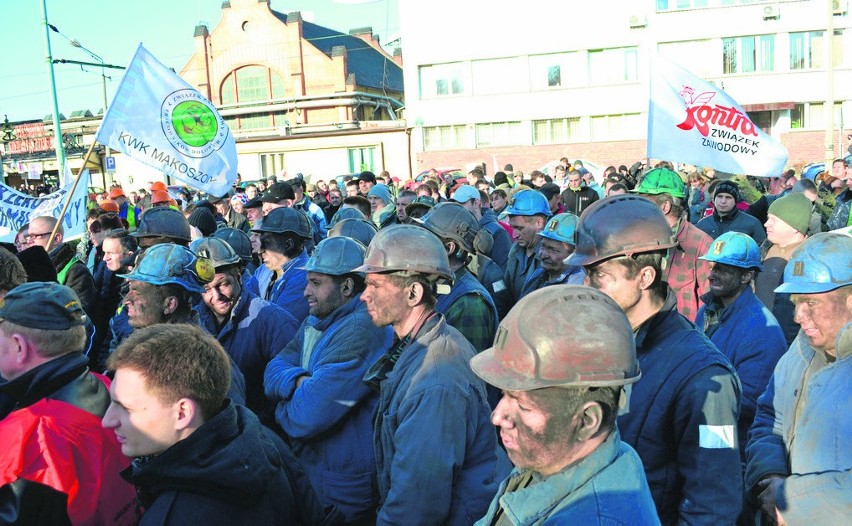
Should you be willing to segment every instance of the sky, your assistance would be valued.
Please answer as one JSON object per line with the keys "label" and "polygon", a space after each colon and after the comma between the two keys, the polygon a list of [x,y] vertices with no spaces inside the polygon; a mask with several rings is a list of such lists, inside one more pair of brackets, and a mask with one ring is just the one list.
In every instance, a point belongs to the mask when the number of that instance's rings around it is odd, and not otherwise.
{"label": "sky", "polygon": [[[98,62],[82,50],[71,45],[70,40],[75,40],[103,59],[106,64],[126,66],[140,42],[165,65],[179,71],[190,57],[194,50],[193,31],[198,22],[205,22],[212,32],[220,19],[222,0],[44,0],[47,4],[47,19],[61,34],[50,31],[52,58],[90,62]],[[0,53],[0,120],[6,114],[11,121],[41,119],[53,112],[41,0],[0,0],[0,18],[3,22],[3,49]],[[324,26],[346,33],[351,29],[370,26],[383,44],[399,35],[397,0],[270,0],[271,9],[284,13],[302,11],[303,18]],[[54,64],[59,111],[67,117],[75,110],[88,110],[95,114],[103,107],[102,68],[65,64]],[[107,69],[107,97],[110,101],[122,75],[121,70]]]}

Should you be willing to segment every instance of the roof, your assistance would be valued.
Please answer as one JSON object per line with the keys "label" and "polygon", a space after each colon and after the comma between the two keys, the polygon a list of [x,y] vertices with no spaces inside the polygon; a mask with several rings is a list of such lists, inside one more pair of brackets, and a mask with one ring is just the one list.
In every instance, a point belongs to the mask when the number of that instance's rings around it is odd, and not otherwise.
{"label": "roof", "polygon": [[[336,46],[344,46],[347,51],[347,58],[348,72],[355,74],[357,85],[366,87],[401,92],[403,91],[403,76],[401,67],[362,39],[333,30],[307,21],[303,21],[303,38],[330,58],[332,54],[332,48]],[[287,15],[272,10],[273,14],[282,22],[287,23]]]}

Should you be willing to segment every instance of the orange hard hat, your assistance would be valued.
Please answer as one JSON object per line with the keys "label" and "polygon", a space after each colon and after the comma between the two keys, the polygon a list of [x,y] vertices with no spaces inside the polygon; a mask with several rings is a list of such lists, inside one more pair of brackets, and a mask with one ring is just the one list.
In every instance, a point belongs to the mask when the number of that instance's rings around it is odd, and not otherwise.
{"label": "orange hard hat", "polygon": [[154,190],[151,195],[151,205],[166,202],[170,202],[171,198],[167,191],[161,190]]}
{"label": "orange hard hat", "polygon": [[126,195],[121,187],[114,187],[110,189],[109,194],[109,199],[115,199],[118,197],[123,197]]}
{"label": "orange hard hat", "polygon": [[151,192],[160,191],[167,191],[167,187],[164,182],[160,181],[156,181],[151,184],[149,189]]}
{"label": "orange hard hat", "polygon": [[105,199],[100,202],[99,207],[105,212],[110,212],[117,213],[119,212],[119,208],[118,204],[114,201],[110,199]]}

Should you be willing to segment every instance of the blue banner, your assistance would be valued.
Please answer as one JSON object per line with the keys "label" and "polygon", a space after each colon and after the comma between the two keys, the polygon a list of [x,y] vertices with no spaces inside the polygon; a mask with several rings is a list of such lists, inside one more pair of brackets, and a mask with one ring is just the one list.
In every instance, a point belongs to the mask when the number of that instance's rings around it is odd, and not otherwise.
{"label": "blue banner", "polygon": [[[43,197],[33,197],[22,193],[4,184],[0,184],[0,241],[13,243],[18,230],[22,226],[29,223],[32,218],[43,216],[50,216],[58,218],[73,184],[73,180],[58,191]],[[86,229],[86,221],[89,178],[89,173],[86,169],[80,176],[81,179],[75,190],[70,204],[62,221],[65,240],[82,237]]]}

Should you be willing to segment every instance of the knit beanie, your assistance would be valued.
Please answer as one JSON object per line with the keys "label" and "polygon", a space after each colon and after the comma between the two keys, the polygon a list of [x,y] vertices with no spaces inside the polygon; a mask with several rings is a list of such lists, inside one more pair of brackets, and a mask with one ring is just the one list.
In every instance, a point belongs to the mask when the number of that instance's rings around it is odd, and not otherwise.
{"label": "knit beanie", "polygon": [[377,184],[371,188],[368,193],[368,197],[372,196],[380,198],[384,202],[386,206],[392,203],[393,201],[392,195],[388,186],[384,184]]}
{"label": "knit beanie", "polygon": [[769,207],[768,213],[777,217],[791,227],[803,234],[807,234],[810,222],[813,206],[812,202],[801,192],[794,192],[775,200]]}
{"label": "knit beanie", "polygon": [[21,262],[27,274],[27,282],[57,282],[57,272],[52,260],[44,248],[39,245],[34,245],[16,254],[18,258]]}
{"label": "knit beanie", "polygon": [[217,227],[216,221],[214,216],[208,208],[198,207],[190,215],[188,219],[189,224],[199,229],[203,236],[207,237],[211,235],[216,231]]}
{"label": "knit beanie", "polygon": [[732,195],[738,203],[740,200],[740,194],[738,186],[734,182],[727,180],[719,182],[715,189],[713,196],[715,198],[718,194],[722,193],[726,193]]}

